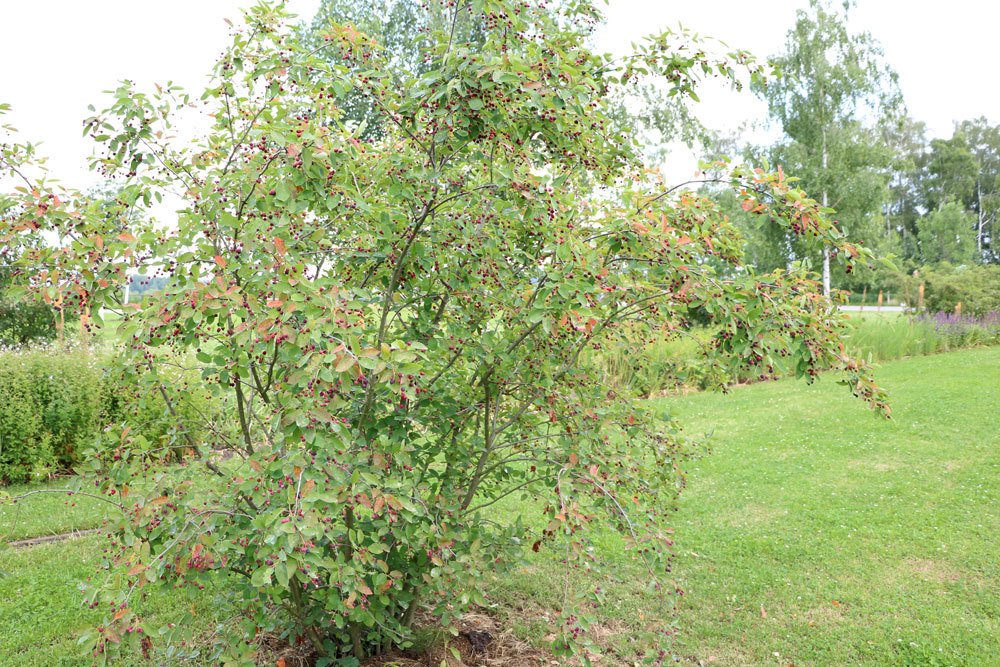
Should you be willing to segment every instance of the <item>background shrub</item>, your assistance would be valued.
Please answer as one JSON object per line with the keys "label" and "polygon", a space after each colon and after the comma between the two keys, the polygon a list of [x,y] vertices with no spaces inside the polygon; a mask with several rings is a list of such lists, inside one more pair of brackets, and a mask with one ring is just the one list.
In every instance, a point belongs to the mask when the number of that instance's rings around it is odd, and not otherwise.
{"label": "background shrub", "polygon": [[8,353],[0,357],[0,436],[2,443],[0,454],[0,483],[17,483],[44,476],[59,468],[71,466],[98,429],[101,403],[101,385],[100,374],[91,356],[82,351],[57,353],[47,350],[34,350],[29,352]]}
{"label": "background shrub", "polygon": [[[744,383],[762,380],[761,374],[732,368],[725,372],[702,353],[702,347],[710,344],[714,331],[711,327],[702,327],[683,338],[648,342],[637,340],[611,345],[591,355],[588,360],[595,365],[608,384],[626,395],[648,396],[691,389],[703,390],[729,383]],[[912,316],[888,314],[884,316],[864,313],[850,315],[850,326],[844,341],[847,352],[854,357],[876,362],[882,362],[905,357],[932,354],[969,347],[1000,344],[1000,314],[993,312],[981,316],[940,313]],[[773,362],[774,372],[767,377],[788,375],[791,370],[781,357]]]}
{"label": "background shrub", "polygon": [[1000,265],[966,266],[954,267],[948,264],[942,264],[933,267],[926,266],[919,269],[914,276],[901,276],[900,281],[906,303],[914,305],[918,304],[918,288],[921,283],[925,285],[924,308],[929,313],[945,312],[949,313],[954,312],[957,305],[962,303],[962,315],[986,316],[994,312],[1000,312]]}
{"label": "background shrub", "polygon": [[[150,449],[170,454],[187,445],[189,435],[196,444],[204,442],[210,430],[224,436],[220,411],[214,407],[204,389],[199,388],[196,378],[180,370],[171,372],[169,378],[153,378],[106,370],[102,358],[83,349],[59,351],[45,348],[0,354],[0,484],[18,483],[41,478],[56,471],[69,469],[81,461],[85,451],[98,443],[97,438],[107,425],[127,422],[132,425],[133,437],[141,437]],[[166,396],[157,389],[162,383]]]}
{"label": "background shrub", "polygon": [[102,377],[101,397],[101,420],[104,425],[128,423],[134,436],[142,438],[147,451],[161,452],[163,456],[178,455],[192,444],[202,444],[214,438],[223,446],[235,427],[234,419],[225,417],[219,401],[213,398],[197,374],[180,369],[165,371],[161,368],[155,376],[149,373],[138,374],[133,370],[109,364]]}
{"label": "background shrub", "polygon": [[56,337],[55,314],[52,308],[43,303],[15,301],[0,294],[0,345],[7,346],[19,346],[34,342],[50,340]]}
{"label": "background shrub", "polygon": [[12,355],[4,355],[4,363],[0,364],[0,483],[18,483],[46,474],[54,465],[54,457],[51,444],[51,438],[46,436],[42,427],[42,419],[32,394],[32,383],[30,375],[23,364],[16,362],[11,363]]}

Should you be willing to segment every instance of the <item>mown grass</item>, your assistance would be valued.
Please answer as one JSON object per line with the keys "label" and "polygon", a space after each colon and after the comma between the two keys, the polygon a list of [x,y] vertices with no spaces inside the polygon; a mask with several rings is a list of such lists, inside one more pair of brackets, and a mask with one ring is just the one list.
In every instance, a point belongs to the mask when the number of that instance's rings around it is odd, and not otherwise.
{"label": "mown grass", "polygon": [[78,480],[67,478],[42,485],[17,485],[0,488],[0,492],[11,499],[27,494],[31,495],[16,503],[0,503],[0,543],[101,527],[105,519],[118,511],[115,507],[98,499],[82,495],[70,495],[62,491],[73,490]]}
{"label": "mown grass", "polygon": [[[728,395],[704,393],[656,400],[694,435],[710,433],[712,450],[691,466],[688,485],[675,518],[677,561],[672,575],[687,594],[677,599],[677,612],[645,593],[645,572],[628,557],[617,535],[599,535],[599,551],[613,561],[615,576],[602,582],[608,596],[594,634],[617,655],[603,664],[633,664],[643,647],[633,642],[637,630],[655,622],[677,623],[682,632],[674,649],[685,664],[750,665],[1000,665],[1000,571],[995,540],[1000,528],[1000,347],[908,359],[883,365],[878,376],[893,394],[894,420],[881,422],[828,376],[813,386],[786,380],[738,388]],[[0,553],[0,665],[78,664],[76,636],[99,620],[98,612],[80,608],[77,583],[94,574],[101,561],[102,537],[92,537]],[[561,602],[565,570],[557,553],[541,551],[522,569],[484,584],[516,632],[543,645]],[[207,632],[227,608],[213,593],[187,594],[156,590],[144,604],[153,620],[171,620],[192,609]],[[21,538],[99,522],[88,512],[68,514],[61,497],[36,496],[30,501],[49,503],[13,531]]]}
{"label": "mown grass", "polygon": [[[688,664],[751,665],[1000,665],[1000,573],[995,538],[1000,528],[1000,446],[1000,349],[992,348],[910,359],[885,365],[878,375],[893,394],[894,419],[880,422],[828,376],[813,386],[785,381],[742,387],[727,395],[705,393],[657,400],[695,434],[711,433],[712,452],[693,465],[675,522],[678,558],[674,574],[686,594],[679,600],[676,620],[682,632],[676,650]],[[622,545],[609,537],[602,551],[617,556],[619,572],[626,573],[611,590],[604,614],[604,642],[622,654],[625,665],[634,660],[633,630],[670,611],[650,606],[640,570],[625,556]],[[496,585],[497,598],[505,604],[537,607],[522,617],[520,632],[542,641],[542,613],[558,607],[563,570],[557,558],[538,559],[518,577],[506,577]]]}

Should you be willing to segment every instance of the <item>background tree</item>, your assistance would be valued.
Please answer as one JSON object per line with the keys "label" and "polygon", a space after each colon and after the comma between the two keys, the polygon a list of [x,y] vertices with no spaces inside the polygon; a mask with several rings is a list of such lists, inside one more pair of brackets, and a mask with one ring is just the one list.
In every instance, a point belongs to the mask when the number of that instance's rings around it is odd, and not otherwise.
{"label": "background tree", "polygon": [[[785,76],[756,91],[768,104],[769,113],[786,135],[787,141],[776,145],[772,154],[773,163],[781,165],[787,173],[801,178],[806,189],[819,195],[822,204],[837,209],[839,217],[855,234],[865,228],[871,217],[879,212],[885,185],[885,171],[891,156],[881,149],[875,133],[867,129],[891,121],[900,101],[895,74],[884,62],[880,48],[870,34],[851,34],[846,27],[847,3],[842,14],[822,0],[811,0],[807,11],[798,11],[795,26],[789,31],[785,51],[773,59]],[[826,250],[810,248],[811,253],[822,253],[824,293],[830,293],[830,257]]]}
{"label": "background tree", "polygon": [[977,247],[983,261],[1000,262],[1000,257],[995,244],[997,219],[1000,214],[1000,126],[990,124],[984,116],[976,119],[964,121],[958,125],[956,132],[964,137],[977,161],[977,172],[974,195],[970,206],[976,215]]}
{"label": "background tree", "polygon": [[965,137],[957,131],[951,139],[933,139],[930,143],[930,149],[924,182],[926,211],[942,208],[947,203],[953,201],[958,202],[963,208],[971,204],[974,196],[979,171],[976,158],[971,151]]}
{"label": "background tree", "polygon": [[[391,64],[393,71],[404,73],[409,77],[416,77],[429,70],[434,64],[425,57],[432,42],[432,34],[436,31],[446,31],[452,40],[461,43],[483,43],[482,25],[466,14],[453,16],[437,3],[426,3],[419,0],[375,0],[370,2],[355,0],[322,0],[312,20],[300,28],[300,37],[304,45],[317,50],[321,54],[330,54],[321,46],[330,39],[330,26],[334,24],[347,25],[370,38],[370,48],[377,49],[379,58]],[[384,124],[389,121],[381,104],[356,88],[343,91],[334,91],[338,103],[343,110],[343,121],[357,124],[361,139],[370,139],[384,136]],[[402,86],[405,80],[401,75],[396,81]],[[332,64],[344,65],[343,61]]]}
{"label": "background tree", "polygon": [[923,261],[930,264],[945,262],[953,264],[966,264],[975,262],[977,254],[974,226],[975,219],[958,201],[951,200],[918,219],[918,230],[921,253]]}
{"label": "background tree", "polygon": [[889,191],[884,210],[887,237],[896,236],[895,244],[898,248],[898,254],[910,267],[910,273],[920,262],[917,221],[926,209],[923,180],[927,164],[928,142],[926,124],[906,116],[897,124],[889,124],[882,127],[883,140],[893,156],[890,172]]}
{"label": "background tree", "polygon": [[[12,238],[0,243],[0,345],[18,346],[53,339],[61,335],[68,316],[73,319],[74,309],[65,309],[63,295],[59,292],[42,297],[18,288],[29,272],[23,265],[24,246],[18,239]],[[37,154],[36,145],[15,143],[9,139],[16,134],[16,128],[4,123],[0,123],[0,184],[15,187],[13,195],[0,191],[0,219],[22,216],[29,210],[23,201],[23,195],[32,189],[37,179],[44,183],[44,161]],[[0,102],[0,117],[10,109],[9,105]],[[44,210],[45,202],[36,205],[35,210]]]}

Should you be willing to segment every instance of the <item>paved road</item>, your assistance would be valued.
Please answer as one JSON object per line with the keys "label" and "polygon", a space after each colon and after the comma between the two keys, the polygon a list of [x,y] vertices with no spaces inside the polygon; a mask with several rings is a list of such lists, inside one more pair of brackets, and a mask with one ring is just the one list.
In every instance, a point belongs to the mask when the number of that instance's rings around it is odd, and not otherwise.
{"label": "paved road", "polygon": [[900,313],[905,312],[906,308],[902,306],[891,306],[887,305],[880,308],[873,305],[868,305],[863,307],[852,305],[843,305],[839,308],[844,311],[859,312],[863,310],[867,312],[879,312]]}

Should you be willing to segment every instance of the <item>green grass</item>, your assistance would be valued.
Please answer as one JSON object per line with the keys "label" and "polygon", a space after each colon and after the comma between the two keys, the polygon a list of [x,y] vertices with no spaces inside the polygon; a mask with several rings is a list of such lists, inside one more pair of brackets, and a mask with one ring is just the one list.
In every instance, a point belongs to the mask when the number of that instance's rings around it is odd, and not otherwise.
{"label": "green grass", "polygon": [[[101,558],[102,541],[108,538],[93,535],[77,539],[20,549],[0,548],[0,666],[47,667],[59,665],[88,665],[91,661],[81,654],[83,648],[78,643],[79,636],[101,622],[102,610],[83,607],[79,584],[96,574]],[[153,626],[180,620],[185,613],[192,613],[198,623],[210,628],[226,605],[216,603],[212,592],[184,592],[155,589],[134,606]],[[138,655],[116,664],[125,666],[145,664]]]}
{"label": "green grass", "polygon": [[[674,573],[684,590],[676,620],[683,632],[677,651],[691,664],[701,661],[722,665],[1000,665],[1000,572],[996,536],[1000,527],[1000,431],[996,417],[1000,398],[1000,349],[992,348],[910,359],[885,365],[878,376],[893,394],[894,420],[881,422],[828,376],[812,386],[786,381],[742,387],[727,395],[706,393],[658,400],[695,434],[712,432],[713,451],[694,464],[675,521],[678,558]],[[630,650],[630,630],[667,611],[653,607],[642,593],[641,573],[622,555],[618,570],[626,574],[612,590],[604,612],[609,646],[626,653]],[[496,596],[505,603],[557,608],[560,566],[556,558],[540,558],[519,576],[496,583]],[[543,636],[537,613],[522,614],[519,631],[538,640]],[[617,543],[610,537],[603,551],[615,555]]]}
{"label": "green grass", "polygon": [[[675,516],[677,560],[673,575],[685,591],[676,614],[645,593],[643,571],[625,556],[617,535],[600,536],[600,552],[615,559],[615,577],[604,584],[609,596],[596,629],[602,642],[632,664],[635,630],[662,618],[683,630],[676,650],[686,664],[743,665],[1000,665],[1000,568],[995,537],[1000,531],[1000,429],[996,424],[1000,397],[1000,347],[913,358],[883,365],[878,377],[893,392],[893,421],[880,421],[827,376],[814,385],[785,381],[741,387],[726,395],[704,393],[656,400],[696,434],[712,432],[712,450],[693,464],[679,512]],[[0,665],[76,664],[76,634],[97,621],[97,613],[80,608],[77,583],[96,572],[103,538],[92,536],[77,540],[16,550],[0,548]],[[505,605],[515,631],[542,644],[549,631],[544,617],[559,607],[564,570],[557,554],[543,550],[526,568],[488,583],[490,596]],[[14,526],[16,536],[42,534],[100,522],[90,511],[66,509],[60,496],[35,496],[21,510],[37,510]],[[189,598],[160,591],[149,595],[146,612],[155,619],[171,619],[192,606],[207,629],[224,607],[208,594]],[[0,526],[9,529],[11,516],[2,514]]]}
{"label": "green grass", "polygon": [[847,349],[852,355],[872,361],[885,361],[907,357],[931,354],[948,350],[951,342],[929,322],[912,321],[909,315],[897,313],[875,314],[851,312],[847,316],[852,326],[846,341]]}
{"label": "green grass", "polygon": [[3,493],[12,498],[28,493],[33,494],[16,504],[0,503],[0,543],[99,527],[106,518],[117,512],[116,508],[98,499],[82,496],[48,492],[72,489],[76,480],[68,479],[42,485],[19,485],[0,488]]}
{"label": "green grass", "polygon": [[996,548],[1000,517],[1000,433],[996,424],[1000,393],[1000,350],[993,348],[920,358],[886,365],[879,376],[892,393],[896,410],[892,422],[879,422],[828,380],[809,388],[787,382],[743,388],[731,401],[720,395],[702,395],[665,403],[695,431],[715,428],[716,450],[692,469],[691,484],[677,518],[680,552],[678,571],[687,593],[681,615],[689,652],[704,659],[713,654],[728,663],[759,664],[792,662],[798,664],[997,664],[1000,660],[1000,570]]}

